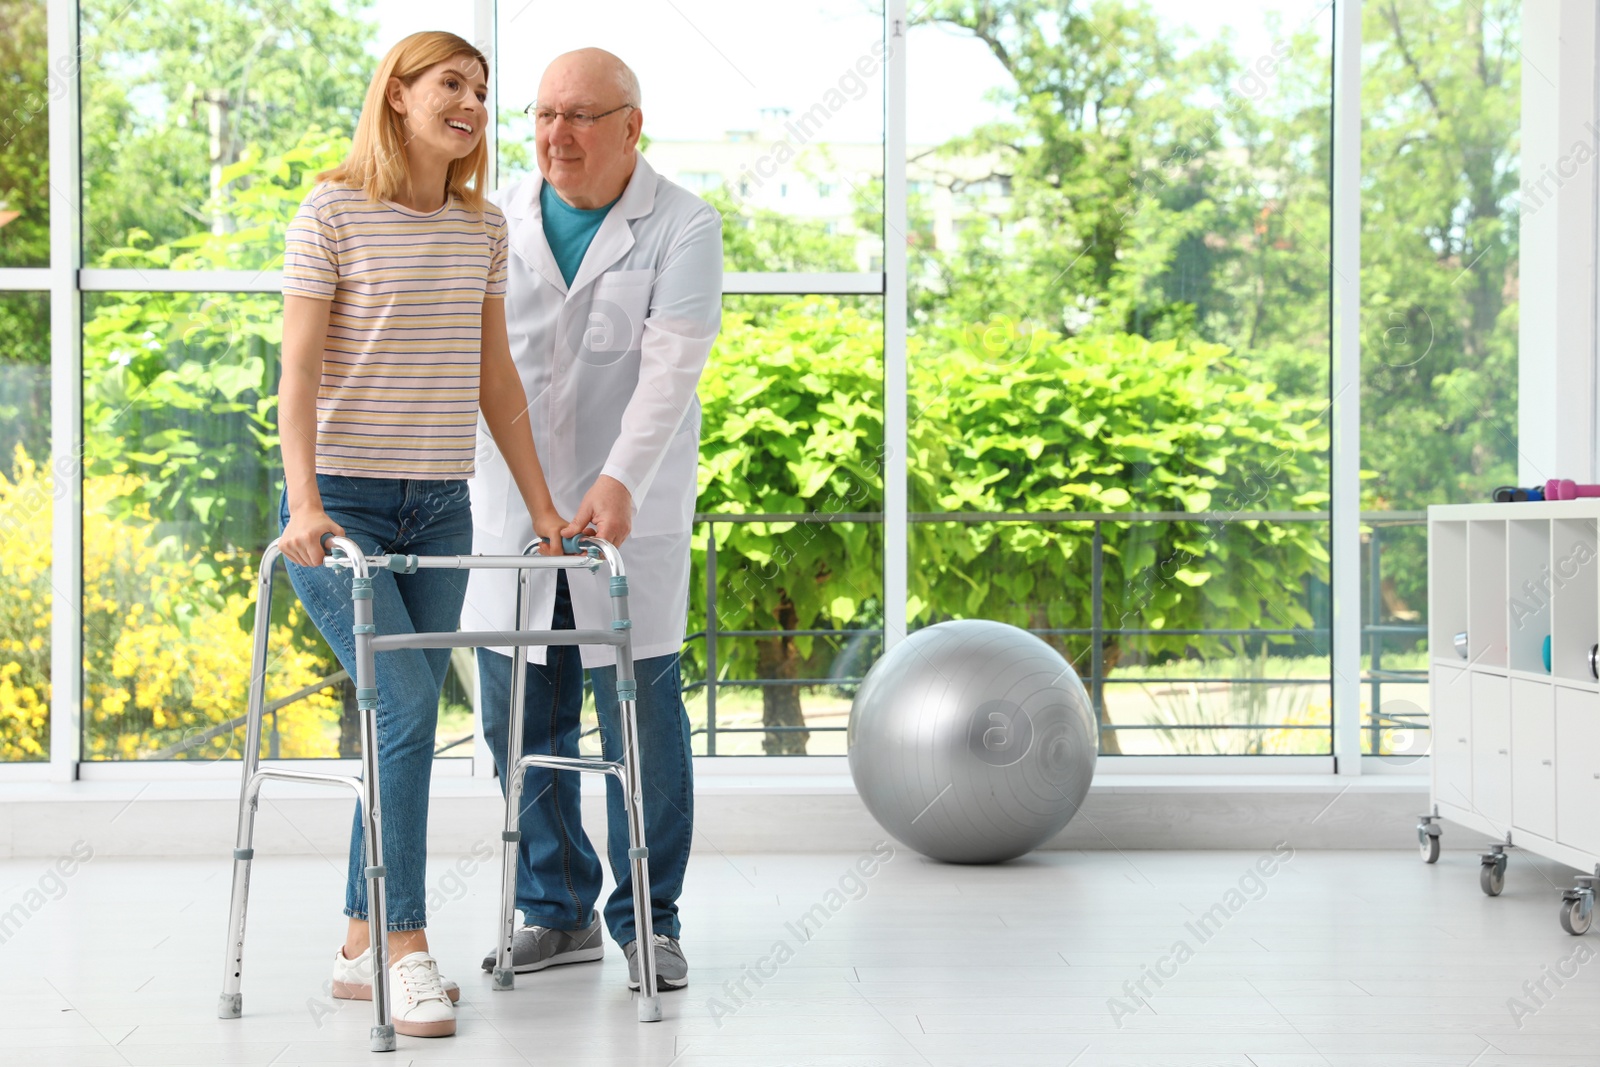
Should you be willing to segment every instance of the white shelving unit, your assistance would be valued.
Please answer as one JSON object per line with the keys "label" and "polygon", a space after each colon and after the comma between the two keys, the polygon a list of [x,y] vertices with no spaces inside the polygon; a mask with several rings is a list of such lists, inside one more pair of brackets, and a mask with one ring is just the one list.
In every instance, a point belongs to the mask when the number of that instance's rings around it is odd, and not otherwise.
{"label": "white shelving unit", "polygon": [[[1482,858],[1480,885],[1492,897],[1503,889],[1509,848],[1520,848],[1585,871],[1563,895],[1560,918],[1570,933],[1586,933],[1592,920],[1596,884],[1600,879],[1600,685],[1592,661],[1600,642],[1600,498],[1576,501],[1437,506],[1429,508],[1429,625],[1431,707],[1433,711],[1432,814],[1424,815],[1417,831],[1424,861],[1437,861],[1442,819],[1487,834],[1496,842]],[[1550,666],[1546,669],[1544,648],[1548,639]]]}

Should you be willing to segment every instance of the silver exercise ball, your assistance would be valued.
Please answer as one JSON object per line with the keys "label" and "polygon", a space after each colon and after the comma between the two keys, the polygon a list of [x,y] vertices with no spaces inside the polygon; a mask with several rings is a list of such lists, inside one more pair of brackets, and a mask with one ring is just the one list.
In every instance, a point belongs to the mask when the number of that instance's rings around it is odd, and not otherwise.
{"label": "silver exercise ball", "polygon": [[962,619],[915,631],[871,668],[854,698],[849,725],[849,765],[857,789],[871,815],[897,840],[934,859],[962,863],[990,863],[1016,858],[1043,844],[1072,819],[1088,791],[1097,760],[1097,734],[1091,702],[1076,672],[1062,656],[1038,637],[1004,623]]}

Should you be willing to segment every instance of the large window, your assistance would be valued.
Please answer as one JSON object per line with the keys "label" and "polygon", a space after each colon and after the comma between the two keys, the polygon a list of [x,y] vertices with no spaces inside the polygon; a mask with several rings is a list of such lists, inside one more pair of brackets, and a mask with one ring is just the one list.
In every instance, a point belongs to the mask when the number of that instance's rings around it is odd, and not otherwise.
{"label": "large window", "polygon": [[[704,431],[683,681],[699,755],[840,755],[854,688],[901,626],[986,616],[1034,631],[1072,660],[1094,697],[1106,756],[1326,755],[1352,728],[1332,696],[1359,687],[1362,751],[1405,763],[1427,750],[1424,507],[1474,499],[1516,479],[1518,230],[1520,157],[1520,6],[1510,0],[1391,0],[1363,5],[1360,84],[1334,87],[1333,27],[1349,10],[1317,0],[1109,0],[1067,5],[806,1],[798,7],[719,0],[631,0],[598,8],[486,0],[445,8],[412,0],[79,0],[80,60],[48,61],[50,0],[0,0],[0,609],[0,761],[216,760],[238,756],[257,560],[276,532],[279,276],[284,228],[319,172],[344,158],[369,76],[388,45],[419,28],[453,29],[492,56],[500,183],[537,167],[530,105],[549,60],[577,46],[603,46],[631,62],[643,85],[644,155],[660,174],[712,202],[725,216],[725,320],[701,389]],[[1333,132],[1336,106],[1362,110],[1361,214],[1360,677],[1334,675],[1331,522],[1335,459]],[[266,756],[353,757],[359,744],[349,683],[282,581],[273,606]],[[473,756],[472,659],[462,653],[445,692],[437,752]],[[50,730],[51,675],[81,651],[82,731]],[[81,648],[68,649],[58,599],[81,584]],[[81,495],[82,544],[57,524]]]}

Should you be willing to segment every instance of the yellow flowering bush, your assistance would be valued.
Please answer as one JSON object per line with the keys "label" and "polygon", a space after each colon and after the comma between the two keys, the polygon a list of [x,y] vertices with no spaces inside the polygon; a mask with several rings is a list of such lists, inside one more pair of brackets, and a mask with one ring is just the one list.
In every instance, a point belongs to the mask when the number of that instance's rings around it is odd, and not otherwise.
{"label": "yellow flowering bush", "polygon": [[14,458],[12,479],[0,472],[0,761],[35,760],[48,758],[48,725],[51,588],[51,495],[47,471],[43,477],[19,445]]}
{"label": "yellow flowering bush", "polygon": [[[143,505],[120,520],[108,517],[115,503],[134,495],[129,475],[84,479],[85,758],[144,758],[166,747],[197,739],[206,729],[243,714],[249,682],[250,635],[242,621],[253,605],[250,597],[222,591],[253,583],[255,560],[242,554],[186,554],[162,536]],[[45,754],[45,707],[49,697],[49,552],[51,471],[37,466],[19,448],[11,478],[0,477],[0,613],[0,759],[39,758]],[[287,757],[328,756],[337,732],[339,696],[335,689],[318,693],[279,711],[280,755]],[[300,605],[294,603],[286,623],[272,627],[266,689],[268,701],[287,695],[323,677],[325,652],[292,641]],[[180,758],[238,758],[243,727],[182,749]]]}

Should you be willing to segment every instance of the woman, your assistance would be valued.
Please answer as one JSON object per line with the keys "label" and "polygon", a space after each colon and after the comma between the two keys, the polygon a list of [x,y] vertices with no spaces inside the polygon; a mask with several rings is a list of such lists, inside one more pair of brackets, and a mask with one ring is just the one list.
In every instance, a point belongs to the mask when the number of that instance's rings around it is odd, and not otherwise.
{"label": "woman", "polygon": [[[352,538],[364,551],[446,556],[471,552],[472,527],[465,479],[472,474],[479,411],[513,472],[515,484],[550,552],[567,524],[555,510],[537,459],[505,328],[506,223],[499,211],[485,202],[488,61],[475,47],[451,33],[427,32],[409,36],[390,50],[370,84],[349,159],[322,175],[288,229],[284,267],[284,329],[279,421],[285,476],[281,544],[296,593],[345,668],[354,674],[350,574],[322,567],[321,537],[329,532]],[[426,941],[425,886],[426,820],[438,701],[449,663],[449,650],[388,651],[376,657],[378,758],[387,873],[388,945],[396,1032],[417,1037],[454,1034],[456,985],[442,982]],[[379,633],[458,630],[468,572],[431,569],[404,576],[381,570],[373,578],[374,610]],[[351,841],[346,894],[347,935],[334,963],[334,997],[371,998],[372,960],[368,936],[362,824],[358,812]]]}

